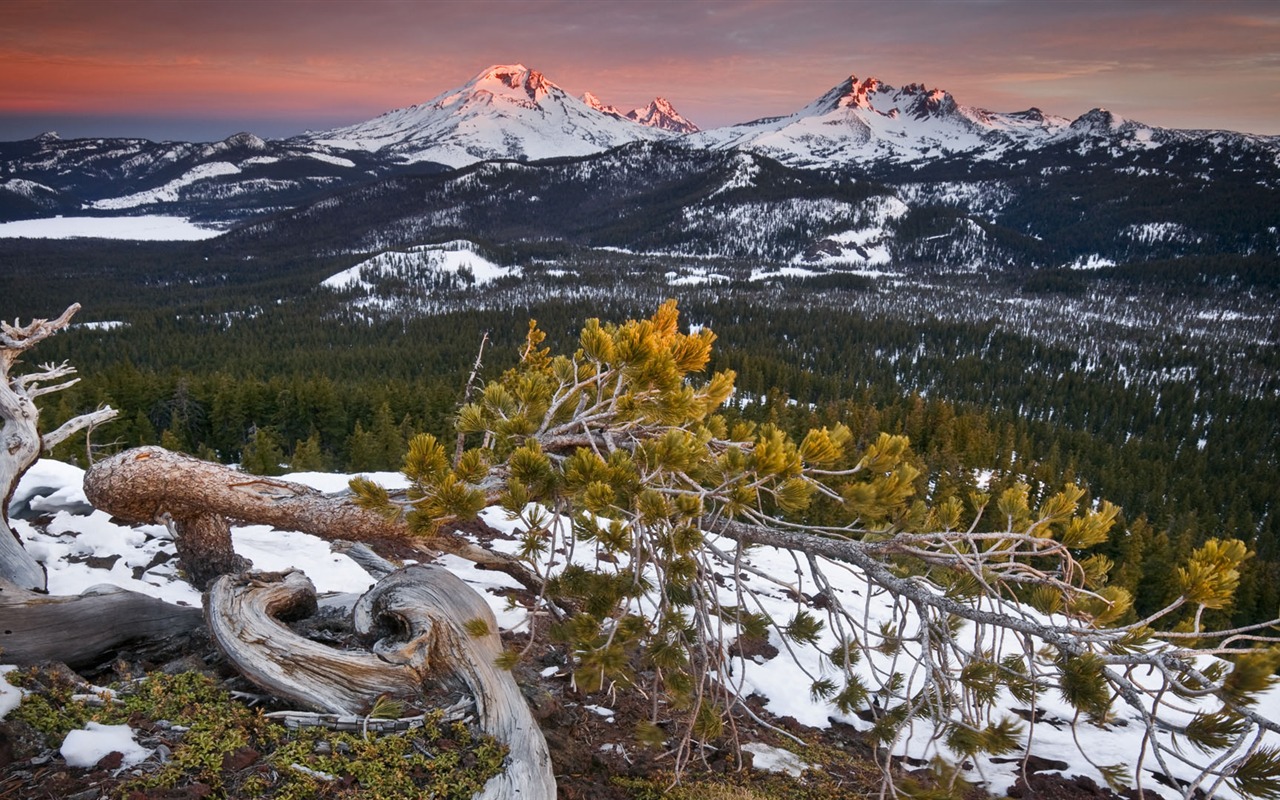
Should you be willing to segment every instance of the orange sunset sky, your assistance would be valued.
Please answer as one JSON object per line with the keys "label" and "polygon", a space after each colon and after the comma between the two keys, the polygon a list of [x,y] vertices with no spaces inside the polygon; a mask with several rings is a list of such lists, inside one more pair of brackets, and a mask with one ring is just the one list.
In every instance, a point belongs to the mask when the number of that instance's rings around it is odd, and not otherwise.
{"label": "orange sunset sky", "polygon": [[71,136],[133,136],[210,141],[245,129],[271,138],[360,121],[459,86],[492,63],[525,63],[576,96],[586,91],[626,110],[663,95],[685,116],[705,128],[795,111],[852,73],[898,85],[915,82],[950,90],[959,102],[1003,112],[1037,107],[1071,118],[1097,106],[1152,125],[1280,134],[1280,1],[1172,2],[1157,0],[874,0],[703,2],[694,0],[447,2],[232,0],[5,0],[0,5],[0,141],[28,138],[49,129]]}

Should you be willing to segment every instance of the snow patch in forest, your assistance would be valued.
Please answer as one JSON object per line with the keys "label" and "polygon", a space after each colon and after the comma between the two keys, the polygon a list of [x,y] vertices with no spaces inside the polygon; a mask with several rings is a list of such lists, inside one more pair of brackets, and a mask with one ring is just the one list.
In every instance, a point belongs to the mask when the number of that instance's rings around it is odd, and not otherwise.
{"label": "snow patch in forest", "polygon": [[120,768],[128,768],[145,760],[153,752],[136,742],[133,729],[126,725],[106,725],[95,722],[88,722],[84,729],[70,731],[66,736],[59,751],[69,767],[86,769],[94,767],[102,758],[114,752],[121,754]]}
{"label": "snow patch in forest", "polygon": [[0,182],[0,188],[31,199],[35,199],[42,194],[58,194],[55,189],[37,182],[20,178],[10,178]]}
{"label": "snow patch in forest", "polygon": [[[894,237],[889,225],[907,213],[909,207],[897,197],[882,197],[870,198],[857,208],[858,222],[855,227],[829,235],[813,244],[793,258],[793,263],[816,266],[850,265],[857,266],[885,266],[892,262],[891,245]],[[894,274],[876,272],[868,277]]]}
{"label": "snow patch in forest", "polygon": [[6,715],[20,704],[23,694],[23,690],[9,683],[4,677],[9,672],[13,671],[18,668],[13,665],[0,665],[0,720],[4,719]]}
{"label": "snow patch in forest", "polygon": [[713,283],[727,283],[731,280],[729,276],[700,268],[693,268],[680,271],[669,271],[664,274],[669,286],[692,286]]}
{"label": "snow patch in forest", "polygon": [[356,164],[352,160],[345,158],[317,152],[309,152],[304,155],[315,160],[334,165],[349,168],[354,168]]}
{"label": "snow patch in forest", "polygon": [[1080,258],[1068,265],[1068,269],[1079,270],[1093,270],[1112,267],[1115,267],[1115,261],[1097,254],[1089,254],[1091,255],[1078,257]]}
{"label": "snow patch in forest", "polygon": [[97,331],[102,331],[111,330],[119,328],[128,327],[128,323],[117,320],[110,320],[106,321],[98,321],[77,323],[73,323],[70,327]]}
{"label": "snow patch in forest", "polygon": [[808,766],[799,756],[785,749],[762,743],[747,743],[742,746],[743,750],[752,754],[752,766],[758,770],[767,771],[789,775],[793,777],[800,777]]}
{"label": "snow patch in forest", "polygon": [[520,274],[520,268],[499,265],[480,255],[473,243],[463,240],[443,244],[416,246],[404,251],[390,251],[382,253],[325,279],[320,285],[329,289],[342,290],[354,288],[366,292],[372,292],[377,284],[385,280],[398,280],[413,284],[421,283],[433,275],[444,274],[455,275],[474,286],[481,286],[503,277]]}
{"label": "snow patch in forest", "polygon": [[1120,235],[1142,244],[1152,245],[1165,242],[1172,243],[1198,243],[1202,238],[1186,226],[1179,223],[1166,222],[1129,225],[1120,231]]}
{"label": "snow patch in forest", "polygon": [[197,166],[178,178],[174,179],[159,187],[124,196],[93,201],[88,207],[103,210],[117,210],[166,202],[175,202],[181,199],[181,189],[201,181],[240,173],[242,168],[229,162],[209,162]]}

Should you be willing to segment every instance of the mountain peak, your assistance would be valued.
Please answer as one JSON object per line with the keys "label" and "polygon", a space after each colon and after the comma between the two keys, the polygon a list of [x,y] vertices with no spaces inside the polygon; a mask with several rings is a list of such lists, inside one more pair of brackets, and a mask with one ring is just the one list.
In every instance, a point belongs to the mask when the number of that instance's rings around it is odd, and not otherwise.
{"label": "mountain peak", "polygon": [[635,109],[626,114],[626,118],[643,125],[682,134],[698,132],[700,128],[695,124],[682,116],[665,98],[657,97],[647,107]]}
{"label": "mountain peak", "polygon": [[239,147],[254,150],[264,150],[268,147],[265,141],[251,132],[240,132],[230,136],[222,141],[228,147]]}
{"label": "mountain peak", "polygon": [[495,65],[480,73],[468,85],[477,90],[485,90],[506,95],[506,89],[524,93],[530,101],[537,103],[539,99],[548,95],[555,85],[548,81],[542,73],[520,64],[512,65]]}
{"label": "mountain peak", "polygon": [[1126,123],[1125,119],[1102,107],[1092,109],[1079,117],[1071,123],[1070,127],[1075,130],[1082,131],[1096,131],[1103,132],[1117,129]]}
{"label": "mountain peak", "polygon": [[591,154],[634,141],[669,138],[669,131],[640,127],[594,98],[578,100],[535,70],[521,64],[494,65],[475,75],[469,82],[418,105],[390,112],[363,123],[299,137],[331,149],[375,152],[398,156],[403,163],[430,161],[456,168],[484,160],[505,159],[524,161]]}
{"label": "mountain peak", "polygon": [[871,102],[869,96],[880,88],[881,84],[879,78],[871,77],[859,81],[856,75],[851,76],[836,89],[840,93],[836,98],[836,107],[846,108],[848,107],[871,108]]}
{"label": "mountain peak", "polygon": [[625,118],[627,115],[615,106],[606,104],[590,92],[586,92],[582,95],[581,99],[586,105],[595,110],[613,116],[621,118]]}

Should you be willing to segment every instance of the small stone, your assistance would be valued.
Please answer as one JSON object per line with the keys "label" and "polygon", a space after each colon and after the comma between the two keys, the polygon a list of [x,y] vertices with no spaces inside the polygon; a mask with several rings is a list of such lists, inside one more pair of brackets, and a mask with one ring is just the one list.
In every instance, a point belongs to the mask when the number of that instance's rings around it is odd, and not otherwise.
{"label": "small stone", "polygon": [[[112,751],[101,758],[96,764],[94,768],[104,770],[115,770],[121,768],[123,761],[123,753],[116,751]],[[73,800],[70,797],[66,800]]]}
{"label": "small stone", "polygon": [[242,747],[231,753],[226,754],[223,758],[222,769],[228,772],[237,772],[246,768],[257,762],[262,755],[253,747]]}
{"label": "small stone", "polygon": [[102,557],[93,556],[87,557],[84,562],[88,568],[105,570],[109,571],[120,558],[120,554],[115,554]]}

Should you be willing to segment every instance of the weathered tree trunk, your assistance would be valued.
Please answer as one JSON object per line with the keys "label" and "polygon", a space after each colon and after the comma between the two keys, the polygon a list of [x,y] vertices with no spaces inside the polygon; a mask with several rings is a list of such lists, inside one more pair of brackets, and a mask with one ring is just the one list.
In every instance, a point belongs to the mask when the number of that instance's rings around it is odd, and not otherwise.
{"label": "weathered tree trunk", "polygon": [[[126,520],[151,523],[168,515],[174,520],[180,539],[192,529],[191,520],[212,514],[252,523],[305,532],[330,540],[341,539],[369,541],[411,537],[408,527],[402,519],[390,519],[357,505],[350,497],[329,495],[309,487],[277,479],[245,474],[220,464],[208,462],[155,447],[139,447],[94,464],[85,474],[85,494],[94,506]],[[199,537],[180,545],[179,554],[191,580],[200,587],[219,575],[240,570],[229,568],[230,537],[199,526]],[[513,558],[478,547],[460,536],[443,532],[430,540],[428,545],[513,576],[527,586],[537,588],[540,581]]]}
{"label": "weathered tree trunk", "polygon": [[73,375],[75,370],[65,363],[59,365],[43,364],[37,372],[21,375],[10,374],[22,354],[66,326],[81,306],[74,304],[55,320],[36,319],[26,326],[11,325],[0,320],[0,524],[0,577],[24,589],[42,592],[46,586],[46,577],[43,569],[25,549],[9,524],[8,507],[18,482],[39,456],[42,449],[50,449],[80,430],[113,419],[117,413],[109,407],[71,419],[56,430],[43,436],[39,432],[39,410],[35,403],[36,398],[69,387],[79,380],[73,379],[52,385],[41,385]]}
{"label": "weathered tree trunk", "polygon": [[555,798],[556,788],[547,743],[511,673],[495,665],[503,650],[494,613],[484,598],[445,568],[434,565],[415,565],[398,570],[379,582],[355,604],[352,621],[358,634],[370,641],[373,652],[389,663],[406,665],[426,674],[455,674],[475,699],[480,728],[510,749],[507,770],[489,781],[482,796],[486,798]]}
{"label": "weathered tree trunk", "polygon": [[249,560],[235,553],[229,523],[221,514],[207,513],[173,521],[175,549],[180,563],[184,568],[191,583],[201,589],[206,588],[211,581],[221,575],[235,573],[249,569],[252,565]]}
{"label": "weathered tree trunk", "polygon": [[211,633],[221,650],[245,677],[278,697],[286,698],[309,709],[347,715],[365,714],[376,697],[384,693],[399,697],[420,695],[421,677],[409,667],[389,665],[373,654],[335,650],[294,633],[279,621],[308,617],[317,607],[314,585],[302,572],[292,571],[284,573],[246,573],[222,576],[214,582],[205,598],[205,617]]}
{"label": "weathered tree trunk", "polygon": [[310,708],[340,714],[366,714],[376,698],[383,694],[420,700],[428,685],[442,685],[463,689],[475,699],[480,728],[510,749],[505,773],[490,780],[479,797],[490,800],[555,798],[556,790],[547,744],[511,674],[493,664],[502,651],[495,618],[485,599],[447,570],[436,566],[419,565],[401,569],[384,578],[358,601],[352,615],[357,633],[371,643],[372,654],[335,650],[298,636],[279,622],[279,618],[314,611],[315,596],[309,580],[297,572],[278,574],[251,573],[218,578],[207,595],[206,616],[215,640],[241,672],[273,695],[287,697]]}
{"label": "weathered tree trunk", "polygon": [[174,605],[151,597],[112,586],[93,587],[78,596],[52,596],[35,593],[0,579],[0,645],[5,662],[31,664],[46,661],[60,661],[74,667],[94,663],[104,654],[130,641],[166,639],[198,628],[203,623],[199,609]]}
{"label": "weathered tree trunk", "polygon": [[30,590],[43,592],[46,586],[46,577],[42,567],[23,546],[16,533],[10,528],[6,517],[0,533],[0,578],[14,585]]}

